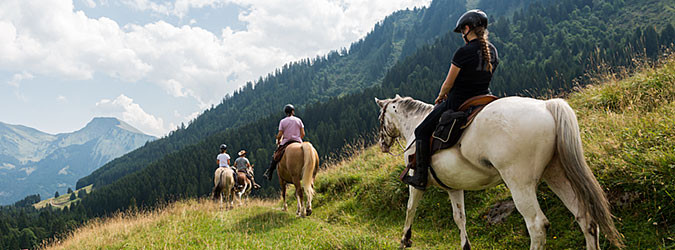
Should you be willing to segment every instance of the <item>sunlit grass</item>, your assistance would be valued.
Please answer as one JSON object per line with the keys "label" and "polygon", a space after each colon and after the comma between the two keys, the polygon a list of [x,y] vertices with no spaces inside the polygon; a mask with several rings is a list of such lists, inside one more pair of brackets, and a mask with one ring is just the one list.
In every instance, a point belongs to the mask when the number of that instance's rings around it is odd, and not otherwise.
{"label": "sunlit grass", "polygon": [[[289,187],[287,212],[281,212],[281,202],[277,200],[268,201],[252,200],[244,206],[227,211],[209,200],[192,200],[180,201],[154,211],[123,214],[104,220],[95,220],[74,232],[64,241],[53,244],[50,248],[71,249],[121,248],[226,249],[396,249],[402,233],[408,189],[396,179],[403,167],[403,157],[381,153],[376,146],[365,147],[360,144],[353,147],[351,156],[331,164],[319,172],[315,185],[317,193],[314,203],[314,214],[307,218],[295,218],[293,188]],[[669,249],[675,247],[675,184],[675,70],[675,60],[671,55],[657,67],[645,66],[634,74],[604,75],[596,83],[568,96],[569,103],[577,111],[586,158],[609,197],[618,227],[630,249]],[[465,192],[468,235],[475,249],[525,249],[529,247],[529,238],[522,218],[516,211],[501,224],[489,225],[485,217],[491,206],[496,202],[511,199],[508,190],[503,184],[483,191]],[[446,192],[432,187],[421,202],[413,228],[413,249],[454,249],[459,247],[459,233],[452,218],[452,211]],[[539,186],[539,201],[552,226],[547,230],[547,249],[581,249],[585,247],[584,238],[573,217],[546,185]],[[612,247],[603,238],[600,243],[603,248]],[[395,146],[392,154],[398,154],[402,150]]]}

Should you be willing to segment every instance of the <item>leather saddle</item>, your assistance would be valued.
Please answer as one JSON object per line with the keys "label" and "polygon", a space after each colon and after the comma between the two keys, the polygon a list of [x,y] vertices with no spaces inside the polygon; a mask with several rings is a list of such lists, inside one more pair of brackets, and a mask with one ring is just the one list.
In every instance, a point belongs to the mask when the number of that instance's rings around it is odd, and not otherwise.
{"label": "leather saddle", "polygon": [[[464,129],[470,125],[478,113],[488,104],[498,99],[498,97],[489,94],[487,95],[481,95],[470,98],[461,105],[457,111],[451,110],[446,111],[442,114],[436,129],[433,134],[430,142],[431,144],[431,155],[440,150],[452,147],[460,138]],[[398,176],[401,181],[410,169],[416,169],[416,152],[408,156],[408,163],[403,172]],[[437,178],[433,168],[429,168],[432,175],[441,186],[450,189]]]}
{"label": "leather saddle", "polygon": [[468,99],[461,105],[457,111],[449,110],[443,113],[432,136],[431,143],[431,155],[437,151],[451,147],[455,145],[461,136],[464,129],[470,125],[478,113],[488,104],[499,98],[493,95],[479,95]]}
{"label": "leather saddle", "polygon": [[481,95],[473,97],[464,102],[459,108],[459,111],[468,111],[467,122],[461,128],[463,129],[469,126],[478,113],[488,104],[498,99],[496,96],[487,94],[489,95]]}

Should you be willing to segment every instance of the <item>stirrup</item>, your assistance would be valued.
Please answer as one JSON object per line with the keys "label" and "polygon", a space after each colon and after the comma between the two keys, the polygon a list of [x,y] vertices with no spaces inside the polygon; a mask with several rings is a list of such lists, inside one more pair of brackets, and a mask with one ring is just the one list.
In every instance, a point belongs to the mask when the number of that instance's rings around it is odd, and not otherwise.
{"label": "stirrup", "polygon": [[422,190],[426,190],[427,184],[424,180],[420,183],[415,183],[413,182],[415,174],[414,176],[410,176],[406,174],[401,180],[402,182],[411,186],[417,189]]}

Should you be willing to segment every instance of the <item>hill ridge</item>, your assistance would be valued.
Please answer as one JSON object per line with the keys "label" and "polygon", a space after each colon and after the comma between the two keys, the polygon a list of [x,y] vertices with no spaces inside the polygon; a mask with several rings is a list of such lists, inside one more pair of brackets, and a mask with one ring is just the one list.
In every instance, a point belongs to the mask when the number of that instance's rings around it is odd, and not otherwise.
{"label": "hill ridge", "polygon": [[[293,188],[289,188],[288,212],[281,212],[279,200],[249,200],[250,204],[229,211],[208,200],[194,198],[175,202],[163,208],[135,216],[118,215],[103,222],[97,221],[75,232],[72,237],[49,246],[55,248],[91,248],[128,246],[168,246],[174,248],[192,247],[278,249],[318,248],[377,249],[396,248],[401,237],[408,189],[395,178],[404,167],[402,158],[380,152],[378,146],[356,147],[353,156],[321,170],[317,175],[314,214],[308,218],[295,218],[294,211]],[[627,246],[639,248],[669,248],[675,246],[672,237],[675,208],[675,202],[669,194],[675,192],[675,186],[669,185],[675,177],[675,128],[671,126],[675,120],[675,102],[672,98],[675,90],[675,56],[671,55],[657,68],[645,68],[623,79],[613,76],[568,95],[568,102],[577,112],[587,161],[609,197],[619,230],[625,237]],[[508,190],[503,184],[486,190],[465,193],[468,235],[474,247],[498,249],[528,248],[529,240],[524,221],[517,213],[507,215],[502,223],[489,224],[486,217],[494,203],[510,200]],[[459,233],[451,217],[452,211],[445,192],[436,188],[429,188],[419,207],[413,231],[413,249],[441,248],[446,249],[459,247]],[[552,225],[547,231],[547,247],[554,249],[585,247],[583,237],[571,214],[545,184],[540,184],[538,192],[540,204]],[[609,242],[601,237],[600,246],[605,248],[609,247]],[[398,153],[401,149],[395,148],[393,154]]]}

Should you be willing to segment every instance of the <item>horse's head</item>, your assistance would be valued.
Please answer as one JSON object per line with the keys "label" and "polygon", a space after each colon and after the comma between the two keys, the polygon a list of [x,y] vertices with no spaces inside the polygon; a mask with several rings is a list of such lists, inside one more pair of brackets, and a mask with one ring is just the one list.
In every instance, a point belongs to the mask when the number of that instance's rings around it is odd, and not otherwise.
{"label": "horse's head", "polygon": [[396,97],[392,99],[378,100],[380,99],[375,98],[375,102],[381,107],[379,118],[379,127],[378,132],[379,142],[382,152],[388,153],[391,146],[394,142],[401,134],[395,116],[397,112],[396,103],[402,98],[397,94]]}

